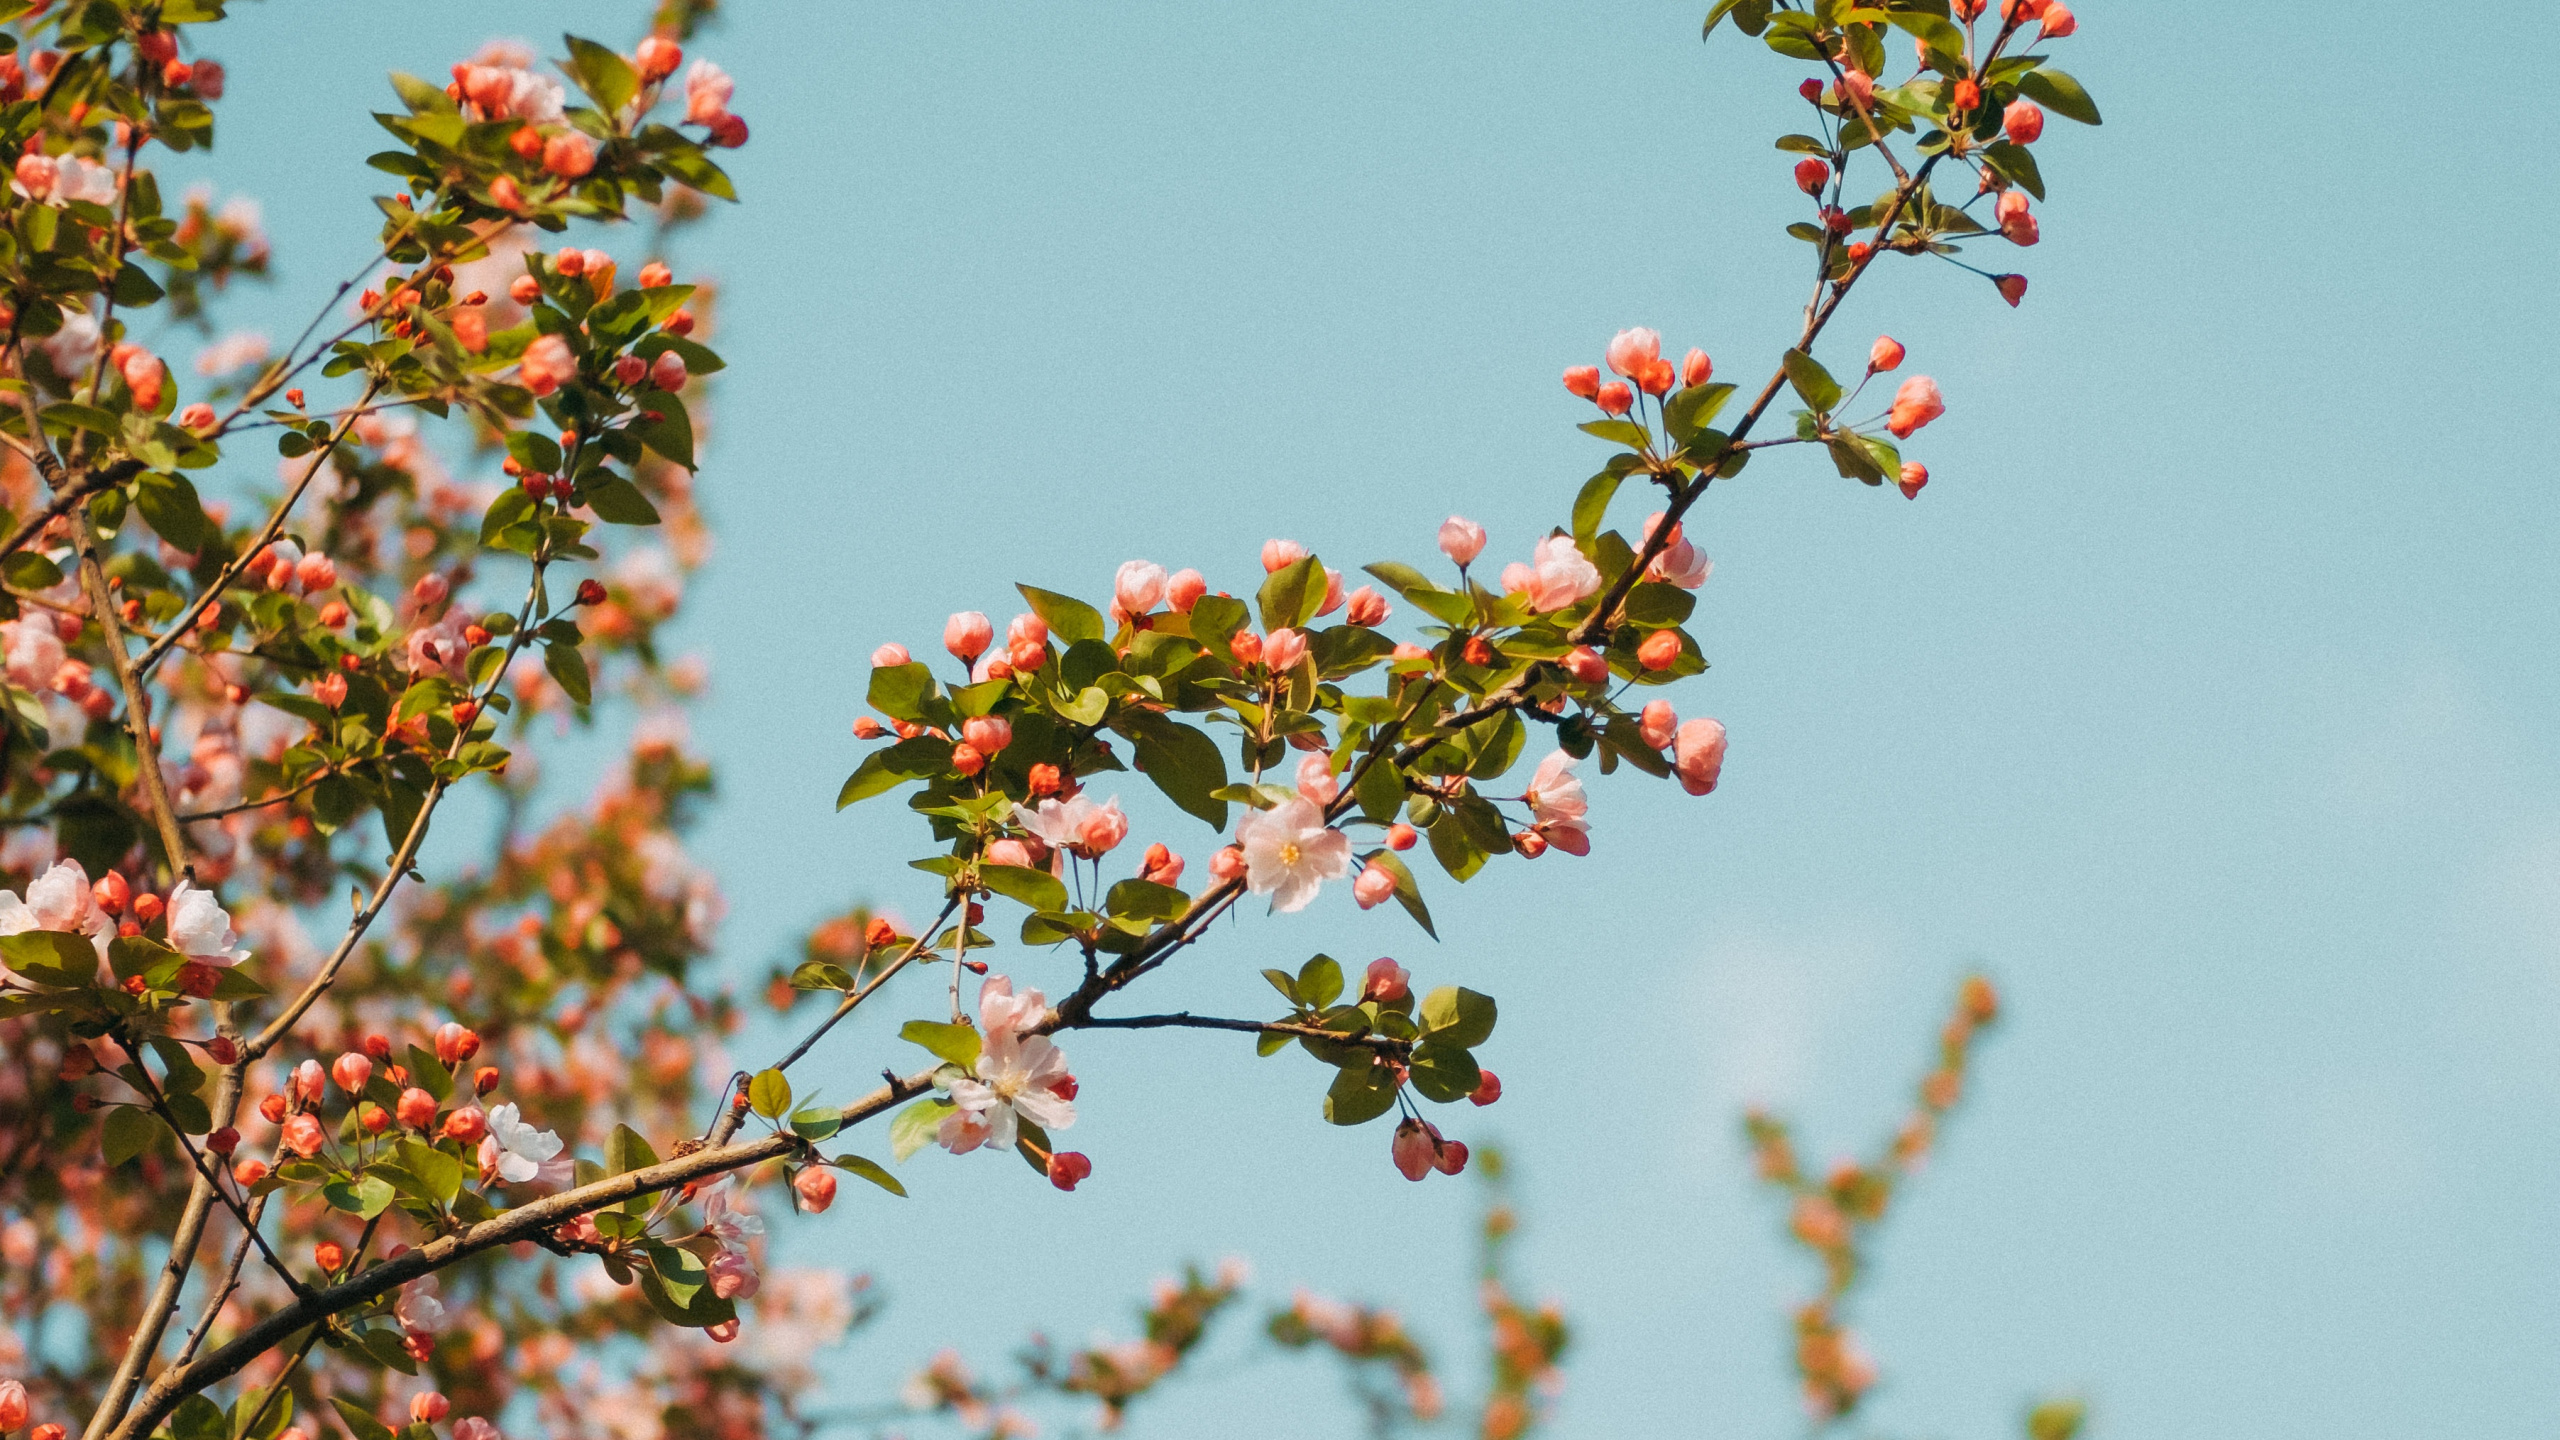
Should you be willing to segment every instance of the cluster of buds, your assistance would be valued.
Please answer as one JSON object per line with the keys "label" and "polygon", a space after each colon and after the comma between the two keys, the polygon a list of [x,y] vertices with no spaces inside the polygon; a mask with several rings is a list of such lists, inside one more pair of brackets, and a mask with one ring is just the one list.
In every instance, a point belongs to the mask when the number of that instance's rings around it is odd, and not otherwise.
{"label": "cluster of buds", "polygon": [[1703,351],[1692,347],[1677,366],[1661,355],[1660,335],[1652,329],[1637,327],[1621,331],[1609,344],[1604,357],[1610,371],[1623,378],[1603,382],[1599,366],[1568,367],[1563,376],[1567,391],[1593,403],[1607,416],[1621,417],[1630,413],[1638,390],[1659,400],[1678,388],[1709,384],[1714,372],[1712,359]]}

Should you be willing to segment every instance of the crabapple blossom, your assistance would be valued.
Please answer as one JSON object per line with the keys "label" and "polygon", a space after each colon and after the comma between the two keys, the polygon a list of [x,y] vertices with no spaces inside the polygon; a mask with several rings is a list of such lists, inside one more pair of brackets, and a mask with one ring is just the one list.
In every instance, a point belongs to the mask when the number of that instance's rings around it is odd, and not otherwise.
{"label": "crabapple blossom", "polygon": [[555,1132],[539,1129],[521,1119],[518,1105],[509,1103],[493,1106],[486,1112],[487,1134],[482,1144],[481,1163],[483,1170],[512,1185],[550,1177],[544,1172],[564,1168],[552,1166],[556,1156],[561,1158],[564,1142]]}
{"label": "crabapple blossom", "polygon": [[1350,593],[1345,614],[1346,622],[1353,625],[1374,628],[1385,623],[1391,613],[1389,602],[1371,586],[1362,585]]}
{"label": "crabapple blossom", "polygon": [[565,340],[556,335],[545,334],[537,337],[528,345],[519,362],[518,375],[525,387],[537,396],[548,396],[576,375],[575,356]]}
{"label": "crabapple blossom", "polygon": [[1319,806],[1330,806],[1339,792],[1339,785],[1326,754],[1308,754],[1301,759],[1295,775],[1295,785],[1299,794]]}
{"label": "crabapple blossom", "polygon": [[227,967],[249,959],[251,952],[239,945],[230,916],[209,891],[201,890],[182,878],[169,896],[167,934],[170,947],[198,963]]}
{"label": "crabapple blossom", "polygon": [[2067,37],[2076,33],[2076,17],[2066,5],[2056,1],[2046,6],[2039,18],[2041,37],[2049,40]]}
{"label": "crabapple blossom", "polygon": [[1081,1152],[1054,1152],[1047,1165],[1047,1176],[1054,1187],[1062,1191],[1071,1192],[1093,1173],[1092,1161]]}
{"label": "crabapple blossom", "polygon": [[970,1076],[951,1081],[950,1096],[957,1109],[953,1118],[968,1117],[968,1123],[943,1142],[957,1154],[984,1144],[1011,1150],[1017,1137],[1019,1120],[1028,1120],[1049,1133],[1072,1127],[1075,1117],[1073,1103],[1058,1092],[1073,1081],[1064,1054],[1045,1036],[1023,1036],[1018,1023],[1037,1018],[1019,1012],[1042,1003],[1036,990],[1015,998],[1005,977],[992,976],[981,991],[982,1050]]}
{"label": "crabapple blossom", "polygon": [[1588,854],[1588,801],[1580,780],[1573,774],[1574,759],[1561,750],[1546,756],[1535,772],[1524,798],[1531,810],[1539,832],[1553,844],[1577,856]]}
{"label": "crabapple blossom", "polygon": [[894,643],[880,645],[872,653],[870,659],[873,666],[877,668],[893,667],[912,663],[912,658],[905,646]]}
{"label": "crabapple blossom", "polygon": [[331,1077],[342,1091],[352,1096],[361,1094],[373,1073],[373,1061],[366,1055],[354,1051],[339,1055],[330,1068]]}
{"label": "crabapple blossom", "polygon": [[440,1392],[428,1390],[411,1397],[409,1412],[414,1423],[428,1425],[440,1422],[450,1413],[450,1400]]}
{"label": "crabapple blossom", "polygon": [[722,68],[707,60],[697,59],[687,73],[685,83],[685,124],[712,124],[727,116],[729,105],[734,95],[734,82]]}
{"label": "crabapple blossom", "polygon": [[1361,995],[1363,1000],[1391,1004],[1403,1001],[1410,996],[1410,973],[1390,957],[1373,960],[1366,968]]}
{"label": "crabapple blossom", "polygon": [[1890,336],[1879,336],[1872,344],[1869,355],[1869,368],[1871,372],[1889,372],[1898,368],[1905,358],[1905,349],[1899,341]]}
{"label": "crabapple blossom", "polygon": [[1276,538],[1265,541],[1259,552],[1260,562],[1267,573],[1275,573],[1306,558],[1309,552],[1303,545],[1291,540]]}
{"label": "crabapple blossom", "polygon": [[439,1297],[439,1282],[434,1275],[424,1275],[401,1286],[394,1307],[394,1317],[404,1329],[413,1332],[431,1332],[441,1327],[447,1317],[447,1311]]}
{"label": "crabapple blossom", "polygon": [[2014,244],[2024,247],[2036,245],[2039,239],[2038,221],[2030,212],[2030,201],[2023,191],[2010,190],[2002,193],[1994,209],[1999,232]]}
{"label": "crabapple blossom", "polygon": [[1246,864],[1246,882],[1249,893],[1270,895],[1273,913],[1293,913],[1311,902],[1323,881],[1341,879],[1348,873],[1351,854],[1350,837],[1326,827],[1320,807],[1302,796],[1293,797],[1266,811],[1249,812],[1237,823],[1237,840]]}
{"label": "crabapple blossom", "polygon": [[1139,878],[1160,885],[1177,886],[1185,867],[1184,857],[1174,853],[1166,846],[1159,842],[1150,844],[1142,859]]}
{"label": "crabapple blossom", "polygon": [[1120,564],[1114,578],[1114,605],[1118,614],[1125,618],[1141,616],[1150,613],[1163,601],[1169,579],[1163,566],[1146,561],[1132,560]]}
{"label": "crabapple blossom", "polygon": [[1381,865],[1371,865],[1363,868],[1353,882],[1353,892],[1356,903],[1364,910],[1372,908],[1393,896],[1396,889],[1396,878]]}
{"label": "crabapple blossom", "polygon": [[23,1383],[15,1379],[0,1380],[0,1434],[25,1427],[30,1413],[29,1397]]}
{"label": "crabapple blossom", "polygon": [[1166,600],[1170,608],[1177,612],[1188,613],[1197,602],[1207,594],[1207,583],[1201,573],[1194,569],[1186,568],[1173,573],[1167,584]]}
{"label": "crabapple blossom", "polygon": [[1604,413],[1614,416],[1624,416],[1633,405],[1633,392],[1627,384],[1612,381],[1601,385],[1595,395],[1595,403]]}
{"label": "crabapple blossom", "polygon": [[468,1416],[453,1422],[453,1440],[503,1440],[501,1433],[493,1422],[481,1416]]}
{"label": "crabapple blossom", "polygon": [[1557,535],[1538,542],[1531,563],[1507,565],[1501,577],[1505,592],[1524,595],[1534,610],[1545,613],[1566,608],[1598,592],[1601,585],[1600,573],[1569,536]]}
{"label": "crabapple blossom", "polygon": [[1670,669],[1679,662],[1682,651],[1679,635],[1672,630],[1660,630],[1647,635],[1637,648],[1638,661],[1647,671],[1660,671]]}
{"label": "crabapple blossom", "polygon": [[1925,465],[1915,461],[1902,463],[1896,485],[1907,498],[1914,498],[1929,481],[1929,473]]}
{"label": "crabapple blossom", "polygon": [[734,1250],[725,1249],[711,1258],[708,1266],[709,1284],[714,1294],[723,1299],[753,1298],[762,1282],[756,1267],[746,1254]]}
{"label": "crabapple blossom", "polygon": [[2010,142],[2023,146],[2032,144],[2041,137],[2044,126],[2044,114],[2041,108],[2032,101],[2022,98],[2012,102],[2002,114],[2002,128]]}
{"label": "crabapple blossom", "polygon": [[1268,668],[1276,672],[1294,669],[1307,652],[1307,641],[1303,631],[1284,627],[1272,630],[1262,643],[1262,660]]}
{"label": "crabapple blossom", "polygon": [[1598,366],[1569,366],[1563,373],[1563,384],[1569,393],[1587,400],[1595,397],[1600,384],[1600,371]]}
{"label": "crabapple blossom", "polygon": [[1702,796],[1713,791],[1717,785],[1727,746],[1726,730],[1717,720],[1702,718],[1681,725],[1676,734],[1674,768],[1685,790],[1691,795]]}
{"label": "crabapple blossom", "polygon": [[1937,383],[1929,376],[1915,376],[1903,382],[1897,391],[1888,419],[1888,429],[1898,438],[1905,438],[1945,413],[1945,406]]}
{"label": "crabapple blossom", "polygon": [[814,1165],[801,1169],[791,1182],[802,1210],[806,1213],[822,1213],[830,1207],[837,1193],[838,1182],[833,1171],[825,1166]]}
{"label": "crabapple blossom", "polygon": [[992,624],[982,612],[968,611],[953,614],[946,623],[943,639],[946,649],[965,664],[973,662],[988,649],[992,639]]}
{"label": "crabapple blossom", "polygon": [[319,1121],[315,1116],[305,1112],[292,1115],[284,1124],[281,1135],[281,1142],[286,1149],[306,1158],[318,1154],[325,1142],[325,1136]]}
{"label": "crabapple blossom", "polygon": [[1695,387],[1707,384],[1714,373],[1713,361],[1702,349],[1691,348],[1682,360],[1681,383],[1687,387]]}
{"label": "crabapple blossom", "polygon": [[1660,335],[1653,329],[1638,327],[1620,331],[1610,341],[1603,354],[1609,369],[1618,375],[1632,381],[1641,381],[1660,358]]}
{"label": "crabapple blossom", "polygon": [[1674,743],[1678,721],[1675,709],[1669,701],[1657,699],[1647,703],[1640,712],[1638,732],[1647,745],[1657,750],[1667,748]]}

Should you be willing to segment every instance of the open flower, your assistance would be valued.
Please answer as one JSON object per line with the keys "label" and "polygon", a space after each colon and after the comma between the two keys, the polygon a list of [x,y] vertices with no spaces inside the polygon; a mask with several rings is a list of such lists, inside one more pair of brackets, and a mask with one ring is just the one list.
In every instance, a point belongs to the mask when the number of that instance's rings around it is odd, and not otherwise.
{"label": "open flower", "polygon": [[1536,828],[1554,845],[1578,856],[1589,854],[1588,804],[1584,788],[1573,772],[1574,758],[1559,750],[1540,762],[1524,798],[1531,810]]}
{"label": "open flower", "polygon": [[1533,609],[1542,613],[1563,609],[1597,592],[1602,587],[1599,573],[1568,536],[1556,535],[1539,542],[1530,564],[1511,563],[1503,572],[1502,582],[1505,592],[1525,595]]}
{"label": "open flower", "polygon": [[230,916],[211,893],[181,879],[168,898],[167,933],[170,946],[195,962],[227,967],[249,958],[251,952],[238,946]]}
{"label": "open flower", "polygon": [[730,1177],[725,1176],[703,1193],[704,1231],[715,1239],[726,1252],[742,1255],[747,1253],[751,1239],[763,1235],[765,1227],[761,1217],[733,1206],[729,1198]]}
{"label": "open flower", "polygon": [[1351,855],[1350,837],[1326,826],[1321,809],[1301,795],[1268,810],[1247,814],[1238,824],[1237,837],[1245,858],[1247,889],[1255,894],[1270,894],[1273,913],[1295,912],[1311,902],[1323,881],[1341,879],[1348,874]]}
{"label": "open flower", "polygon": [[0,935],[11,935],[39,929],[89,935],[95,941],[114,934],[114,922],[97,909],[89,877],[76,859],[59,861],[28,885],[23,899],[14,893],[0,892]]}
{"label": "open flower", "polygon": [[973,1076],[952,1082],[950,1093],[959,1114],[971,1117],[957,1128],[946,1119],[944,1144],[956,1136],[968,1143],[951,1147],[960,1151],[985,1144],[1012,1149],[1024,1119],[1051,1133],[1071,1127],[1076,1117],[1071,1099],[1076,1086],[1063,1053],[1045,1036],[1025,1036],[1020,1032],[1045,1012],[1045,1002],[1037,990],[1014,996],[1008,977],[990,977],[981,991],[982,1048]]}
{"label": "open flower", "polygon": [[432,1332],[441,1326],[447,1313],[438,1296],[439,1282],[434,1275],[424,1275],[402,1286],[394,1306],[394,1316],[405,1330],[416,1332]]}
{"label": "open flower", "polygon": [[[519,1107],[512,1103],[491,1106],[487,1116],[488,1133],[483,1143],[483,1169],[493,1168],[500,1179],[513,1185],[535,1180],[563,1150],[563,1140],[555,1132],[540,1130],[521,1119]],[[495,1155],[486,1153],[493,1146]]]}

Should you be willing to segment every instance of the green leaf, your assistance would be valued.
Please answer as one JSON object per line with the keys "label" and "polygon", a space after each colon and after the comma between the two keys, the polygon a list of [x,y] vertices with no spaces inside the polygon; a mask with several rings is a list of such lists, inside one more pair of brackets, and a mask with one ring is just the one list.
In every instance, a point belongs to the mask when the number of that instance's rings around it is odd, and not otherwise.
{"label": "green leaf", "polygon": [[1397,1088],[1388,1070],[1366,1062],[1343,1066],[1328,1089],[1324,1104],[1324,1117],[1329,1123],[1346,1126],[1360,1124],[1385,1113],[1393,1107]]}
{"label": "green leaf", "polygon": [[823,1141],[834,1136],[843,1126],[842,1114],[830,1107],[817,1106],[802,1109],[793,1113],[789,1121],[790,1128],[803,1139],[813,1142]]}
{"label": "green leaf", "polygon": [[953,748],[950,741],[937,735],[921,735],[887,747],[867,757],[841,788],[836,805],[839,810],[857,801],[886,791],[904,782],[940,772],[948,766]]}
{"label": "green leaf", "polygon": [[1439,1103],[1450,1103],[1470,1096],[1482,1083],[1481,1071],[1472,1056],[1464,1048],[1427,1041],[1416,1048],[1411,1057],[1409,1075],[1416,1090],[1426,1098]]}
{"label": "green leaf", "polygon": [[888,1171],[876,1163],[858,1155],[848,1153],[835,1157],[835,1165],[903,1199],[908,1193],[903,1185]]}
{"label": "green leaf", "polygon": [[571,57],[563,68],[608,116],[616,114],[636,96],[640,83],[638,75],[620,55],[607,47],[574,35],[565,35]]}
{"label": "green leaf", "polygon": [[177,952],[145,937],[117,937],[110,942],[109,957],[112,970],[119,981],[145,974],[155,968],[181,959]]}
{"label": "green leaf", "polygon": [[[1685,447],[1712,423],[1736,388],[1730,384],[1718,382],[1683,389],[1671,395],[1664,405],[1665,424],[1675,442]],[[1579,505],[1577,505],[1577,533],[1579,533]]]}
{"label": "green leaf", "polygon": [[333,1207],[369,1220],[377,1216],[395,1200],[397,1194],[387,1181],[368,1175],[351,1181],[344,1179],[331,1180],[322,1186],[323,1197]]}
{"label": "green leaf", "polygon": [[108,1111],[102,1129],[102,1144],[106,1166],[113,1168],[141,1155],[148,1147],[159,1128],[159,1122],[148,1112],[135,1106],[118,1106]]}
{"label": "green leaf", "polygon": [[1842,394],[1841,387],[1825,368],[1802,350],[1790,350],[1784,355],[1782,363],[1789,382],[1810,409],[1818,413],[1828,413],[1838,404]]}
{"label": "green leaf", "polygon": [[788,980],[793,988],[806,991],[823,990],[848,991],[857,987],[854,977],[840,966],[820,961],[807,961],[796,967]]}
{"label": "green leaf", "polygon": [[1987,163],[2038,200],[2045,199],[2045,191],[2037,165],[2031,153],[2024,147],[2002,140],[1986,146],[1979,152]]}
{"label": "green leaf", "polygon": [[1327,955],[1318,954],[1304,964],[1294,982],[1296,1001],[1309,1009],[1321,1010],[1331,1005],[1343,993],[1344,981],[1339,963]]}
{"label": "green leaf", "polygon": [[1581,423],[1578,428],[1587,433],[1639,451],[1647,447],[1651,439],[1650,432],[1644,427],[1627,420],[1608,419]]}
{"label": "green leaf", "polygon": [[9,555],[5,561],[0,561],[0,575],[11,588],[27,591],[40,591],[60,584],[65,576],[52,560],[31,550],[20,550]]}
{"label": "green leaf", "polygon": [[1081,641],[1102,641],[1106,639],[1105,618],[1095,608],[1076,598],[1026,585],[1017,585],[1017,589],[1063,647]]}
{"label": "green leaf", "polygon": [[576,704],[586,706],[592,703],[592,683],[587,663],[577,644],[553,642],[544,645],[544,662],[546,670]]}
{"label": "green leaf", "polygon": [[1177,888],[1139,879],[1128,879],[1113,884],[1105,899],[1105,911],[1115,918],[1139,921],[1160,922],[1176,919],[1188,911],[1191,899]]}
{"label": "green leaf", "polygon": [[336,1407],[354,1440],[396,1440],[395,1433],[366,1410],[347,1398],[332,1395],[332,1404]]}
{"label": "green leaf", "polygon": [[657,1270],[643,1270],[638,1277],[644,1297],[661,1317],[676,1325],[691,1328],[706,1328],[735,1319],[734,1302],[719,1297],[707,1284],[699,1284],[681,1299]]}
{"label": "green leaf", "polygon": [[1428,833],[1434,857],[1452,878],[1463,883],[1480,870],[1488,856],[1469,834],[1467,825],[1452,811],[1430,827]]}
{"label": "green leaf", "polygon": [[978,871],[981,882],[990,890],[1025,904],[1036,910],[1064,910],[1069,898],[1065,885],[1047,871],[1027,867],[982,863]]}
{"label": "green leaf", "polygon": [[1264,968],[1261,972],[1265,979],[1294,1007],[1300,1005],[1295,979],[1288,972],[1275,968]]}
{"label": "green leaf", "polygon": [[614,476],[590,483],[585,490],[586,502],[598,518],[610,523],[640,526],[658,525],[663,518],[652,502],[629,479]]}
{"label": "green leaf", "polygon": [[956,1108],[948,1099],[928,1096],[904,1107],[892,1123],[890,1134],[894,1162],[902,1164],[918,1150],[934,1142],[941,1122]]}
{"label": "green leaf", "polygon": [[1124,727],[1133,739],[1137,767],[1179,808],[1222,832],[1227,827],[1228,804],[1215,794],[1229,783],[1225,754],[1214,740],[1198,729],[1134,707]]}
{"label": "green leaf", "polygon": [[970,1025],[912,1020],[901,1026],[900,1037],[922,1047],[943,1060],[966,1070],[973,1070],[980,1056],[982,1043],[980,1032]]}
{"label": "green leaf", "polygon": [[911,661],[902,665],[874,667],[870,674],[867,699],[872,708],[893,719],[919,723],[926,719],[924,704],[936,692],[930,669],[922,663]]}
{"label": "green leaf", "polygon": [[769,1068],[756,1074],[750,1083],[748,1092],[751,1106],[756,1113],[768,1119],[778,1119],[789,1109],[793,1090],[786,1076],[779,1069]]}
{"label": "green leaf", "polygon": [[1577,542],[1586,543],[1597,534],[1605,518],[1607,509],[1623,479],[1622,475],[1604,470],[1587,481],[1578,494],[1572,509],[1572,533]]}
{"label": "green leaf", "polygon": [[1497,1005],[1492,997],[1461,987],[1437,988],[1425,997],[1420,1013],[1424,1035],[1435,1043],[1471,1050],[1484,1043],[1493,1032],[1497,1018]]}
{"label": "green leaf", "polygon": [[2066,72],[2047,66],[2030,72],[2018,79],[2017,84],[2020,93],[2053,111],[2077,122],[2093,126],[2102,125],[2102,119],[2097,106],[2080,83]]}
{"label": "green leaf", "polygon": [[1268,575],[1257,593],[1257,605],[1265,631],[1302,626],[1314,616],[1323,599],[1328,582],[1319,558],[1309,555]]}
{"label": "green leaf", "polygon": [[[618,1175],[656,1165],[659,1159],[650,1142],[627,1124],[617,1124],[609,1137],[605,1152],[608,1175]],[[755,1099],[754,1082],[750,1083],[751,1104]],[[766,1071],[772,1075],[779,1079],[779,1072]],[[767,1114],[780,1113],[778,1106]],[[787,1098],[788,1087],[785,1081],[784,1091]]]}
{"label": "green leaf", "polygon": [[2079,1433],[2085,1420],[2085,1406],[2077,1400],[2054,1400],[2038,1404],[2030,1413],[2025,1424],[2029,1440],[2073,1440]]}
{"label": "green leaf", "polygon": [[1409,867],[1394,853],[1382,850],[1369,857],[1366,863],[1381,869],[1393,876],[1396,883],[1395,896],[1401,907],[1436,941],[1436,931],[1427,907],[1420,896],[1416,879]]}
{"label": "green leaf", "polygon": [[404,1169],[416,1177],[439,1204],[451,1205],[459,1194],[464,1177],[461,1162],[456,1158],[428,1144],[412,1139],[403,1139],[397,1149]]}
{"label": "green leaf", "polygon": [[38,983],[59,988],[82,988],[94,983],[98,958],[95,948],[86,937],[52,930],[30,930],[0,938],[0,961]]}
{"label": "green leaf", "polygon": [[687,142],[678,146],[662,150],[652,156],[652,163],[677,181],[715,197],[734,202],[737,198],[732,182],[722,169],[710,159],[700,146]]}

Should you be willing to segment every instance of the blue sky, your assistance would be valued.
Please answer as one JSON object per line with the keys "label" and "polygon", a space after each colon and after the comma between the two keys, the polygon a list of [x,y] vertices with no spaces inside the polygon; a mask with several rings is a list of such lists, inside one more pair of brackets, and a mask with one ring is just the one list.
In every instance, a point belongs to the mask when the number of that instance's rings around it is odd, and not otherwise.
{"label": "blue sky", "polygon": [[[1504,1102],[1460,1130],[1509,1143],[1523,1179],[1525,1279],[1569,1304],[1579,1335],[1559,1435],[1793,1432],[1781,1307],[1811,1282],[1745,1178],[1735,1118],[1754,1099],[1800,1114],[1816,1157],[1882,1136],[1962,968],[1987,966],[2012,1003],[1950,1140],[1891,1228],[1860,1323],[1887,1374],[1877,1416],[1894,1434],[1999,1434],[2038,1390],[2085,1393],[2102,1435],[2541,1436],[2560,1426],[2560,1240],[2560,744],[2551,467],[2551,157],[2465,93],[2560,61],[2549,28],[2510,27],[2484,66],[2462,32],[2377,3],[2091,4],[2056,53],[2106,107],[2103,131],[2056,123],[2039,149],[2052,189],[2023,310],[1947,266],[1896,265],[1854,299],[1829,355],[1890,329],[1951,405],[1911,449],[1937,477],[1915,504],[1779,451],[1712,496],[1691,530],[1718,561],[1695,627],[1714,667],[1681,701],[1732,728],[1726,785],[1706,801],[1623,779],[1596,785],[1596,851],[1433,887],[1443,943],[1333,896],[1292,921],[1245,921],[1167,978],[1198,1009],[1262,1006],[1260,965],[1380,954],[1501,996]],[[1633,323],[1756,377],[1788,341],[1804,284],[1783,155],[1796,70],[1733,34],[1697,43],[1703,3],[767,4],[697,46],[734,71],[755,139],[732,166],[747,201],[683,256],[723,278],[726,375],[703,488],[721,539],[687,621],[716,678],[697,731],[727,787],[702,842],[733,900],[723,945],[748,975],[823,907],[858,896],[920,911],[904,812],[829,813],[873,644],[928,641],[949,609],[1010,613],[1009,580],[1096,593],[1131,555],[1243,582],[1262,538],[1290,534],[1337,563],[1422,557],[1452,509],[1522,552],[1603,457],[1554,377]],[[1336,1132],[1317,1119],[1321,1071],[1206,1039],[1088,1035],[1074,1044],[1095,1181],[1069,1200],[1010,1165],[920,1157],[914,1207],[854,1194],[788,1243],[874,1270],[893,1308],[843,1359],[841,1394],[873,1398],[945,1340],[992,1362],[1029,1329],[1125,1332],[1147,1279],[1186,1258],[1247,1253],[1270,1294],[1296,1283],[1400,1303],[1444,1355],[1473,1346],[1467,1186],[1396,1178],[1382,1129]],[[213,50],[234,68],[218,159],[269,207],[281,332],[360,250],[383,69],[435,73],[486,35],[625,34],[638,7],[449,0],[431,9],[249,5]],[[1349,1433],[1329,1375],[1274,1361],[1142,1409],[1133,1435]],[[885,1015],[828,1045],[834,1090],[896,1058]],[[1204,857],[1207,835],[1152,809],[1141,832]]]}

